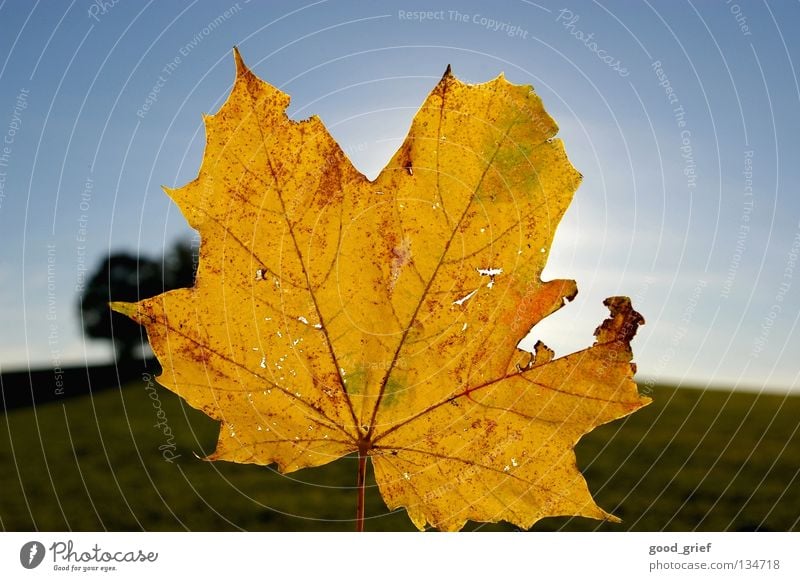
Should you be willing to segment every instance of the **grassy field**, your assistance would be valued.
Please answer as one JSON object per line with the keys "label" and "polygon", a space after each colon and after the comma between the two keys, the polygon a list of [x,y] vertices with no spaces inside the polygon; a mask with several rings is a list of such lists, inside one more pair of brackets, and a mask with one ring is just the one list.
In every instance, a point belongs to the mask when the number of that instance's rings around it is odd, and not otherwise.
{"label": "grassy field", "polygon": [[[166,444],[164,434],[153,426],[159,420],[144,380],[117,389],[28,409],[14,410],[0,420],[0,527],[5,530],[353,530],[355,461],[349,457],[324,467],[282,476],[269,468],[199,461],[197,457],[213,450],[217,425],[159,386],[156,393],[175,437],[177,461],[165,462],[158,447]],[[578,461],[600,506],[623,518],[621,526],[584,519],[545,519],[533,530],[643,530],[647,531],[800,530],[800,487],[797,480],[800,463],[800,398],[656,387],[653,404],[624,421],[602,427],[583,439],[577,450]],[[388,512],[372,482],[367,494],[367,530],[414,530],[404,511]],[[480,530],[510,530],[505,525],[474,525]]]}

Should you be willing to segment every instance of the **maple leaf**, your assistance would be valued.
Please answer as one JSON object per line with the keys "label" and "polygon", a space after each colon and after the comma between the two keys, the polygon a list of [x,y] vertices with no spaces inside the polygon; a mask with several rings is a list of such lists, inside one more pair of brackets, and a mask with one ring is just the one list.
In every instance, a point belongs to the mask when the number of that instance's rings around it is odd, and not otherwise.
{"label": "maple leaf", "polygon": [[531,87],[511,85],[501,76],[480,86],[461,83],[448,70],[418,112],[405,141],[375,182],[358,173],[317,116],[296,123],[285,115],[290,97],[254,76],[235,50],[236,80],[230,96],[217,114],[205,117],[207,144],[198,178],[179,189],[165,189],[203,239],[195,287],[168,292],[134,304],[116,303],[111,306],[146,326],[151,345],[164,370],[157,381],[221,423],[218,445],[209,459],[277,466],[282,473],[322,465],[354,452],[359,453],[359,517],[363,523],[363,479],[367,457],[371,460],[380,492],[389,508],[405,507],[417,528],[460,529],[466,521],[508,521],[525,529],[545,516],[574,515],[614,520],[595,504],[576,465],[573,446],[597,425],[625,416],[649,402],[637,392],[629,343],[643,319],[623,296],[605,300],[612,315],[595,331],[596,341],[591,348],[560,358],[540,342],[532,355],[516,347],[533,326],[577,295],[572,280],[540,280],[556,227],[582,178],[567,159],[556,125]]}

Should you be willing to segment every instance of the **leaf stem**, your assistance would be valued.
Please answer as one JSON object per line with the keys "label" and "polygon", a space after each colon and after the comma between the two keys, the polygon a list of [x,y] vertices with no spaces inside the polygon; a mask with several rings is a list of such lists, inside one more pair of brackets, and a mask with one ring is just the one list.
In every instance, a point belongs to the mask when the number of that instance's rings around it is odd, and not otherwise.
{"label": "leaf stem", "polygon": [[356,516],[356,532],[364,532],[365,495],[366,473],[367,450],[366,447],[360,445],[358,453],[357,501]]}

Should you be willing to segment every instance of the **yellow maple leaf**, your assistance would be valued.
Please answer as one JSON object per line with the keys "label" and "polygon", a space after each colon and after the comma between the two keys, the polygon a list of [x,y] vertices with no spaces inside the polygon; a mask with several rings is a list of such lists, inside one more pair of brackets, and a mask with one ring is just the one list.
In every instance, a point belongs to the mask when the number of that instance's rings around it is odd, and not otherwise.
{"label": "yellow maple leaf", "polygon": [[629,343],[642,319],[624,296],[605,300],[612,314],[597,330],[594,346],[559,359],[540,342],[532,356],[516,346],[535,324],[576,296],[574,280],[540,280],[556,228],[582,177],[568,161],[555,124],[530,86],[513,86],[501,76],[485,84],[468,86],[447,72],[417,113],[406,140],[375,182],[357,172],[317,116],[297,123],[284,114],[290,97],[254,76],[235,50],[237,76],[230,97],[217,114],[205,117],[207,144],[199,176],[181,189],[166,190],[202,238],[195,288],[175,290],[135,304],[115,303],[112,307],[146,326],[151,345],[164,370],[157,381],[221,423],[218,446],[209,459],[277,466],[283,472],[322,465],[354,452],[359,454],[359,522],[363,522],[363,480],[367,458],[371,459],[379,489],[389,508],[405,507],[415,526],[459,530],[467,520],[496,522],[503,519],[526,529],[545,516],[568,515],[615,519],[595,504],[576,465],[573,447],[580,437],[598,425],[629,414],[650,401],[637,393]]}

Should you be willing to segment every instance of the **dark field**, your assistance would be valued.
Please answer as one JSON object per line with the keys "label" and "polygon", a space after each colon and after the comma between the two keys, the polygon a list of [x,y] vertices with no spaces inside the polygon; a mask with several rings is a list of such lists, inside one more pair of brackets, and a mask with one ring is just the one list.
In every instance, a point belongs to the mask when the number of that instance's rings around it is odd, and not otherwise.
{"label": "dark field", "polygon": [[[156,388],[180,456],[173,464],[164,460],[159,449],[166,441],[161,431],[153,427],[158,418],[144,381],[135,381],[120,389],[8,412],[0,421],[0,527],[5,530],[354,530],[356,462],[352,458],[285,476],[259,466],[204,462],[195,457],[213,451],[217,425],[161,387]],[[583,439],[577,449],[578,461],[600,506],[624,519],[621,525],[582,519],[545,519],[532,530],[748,531],[800,529],[800,487],[797,482],[800,465],[800,398],[656,387],[653,404],[627,419],[602,427]],[[389,513],[373,485],[367,492],[367,530],[414,530],[404,511]],[[475,525],[480,530],[511,530],[507,525]]]}

